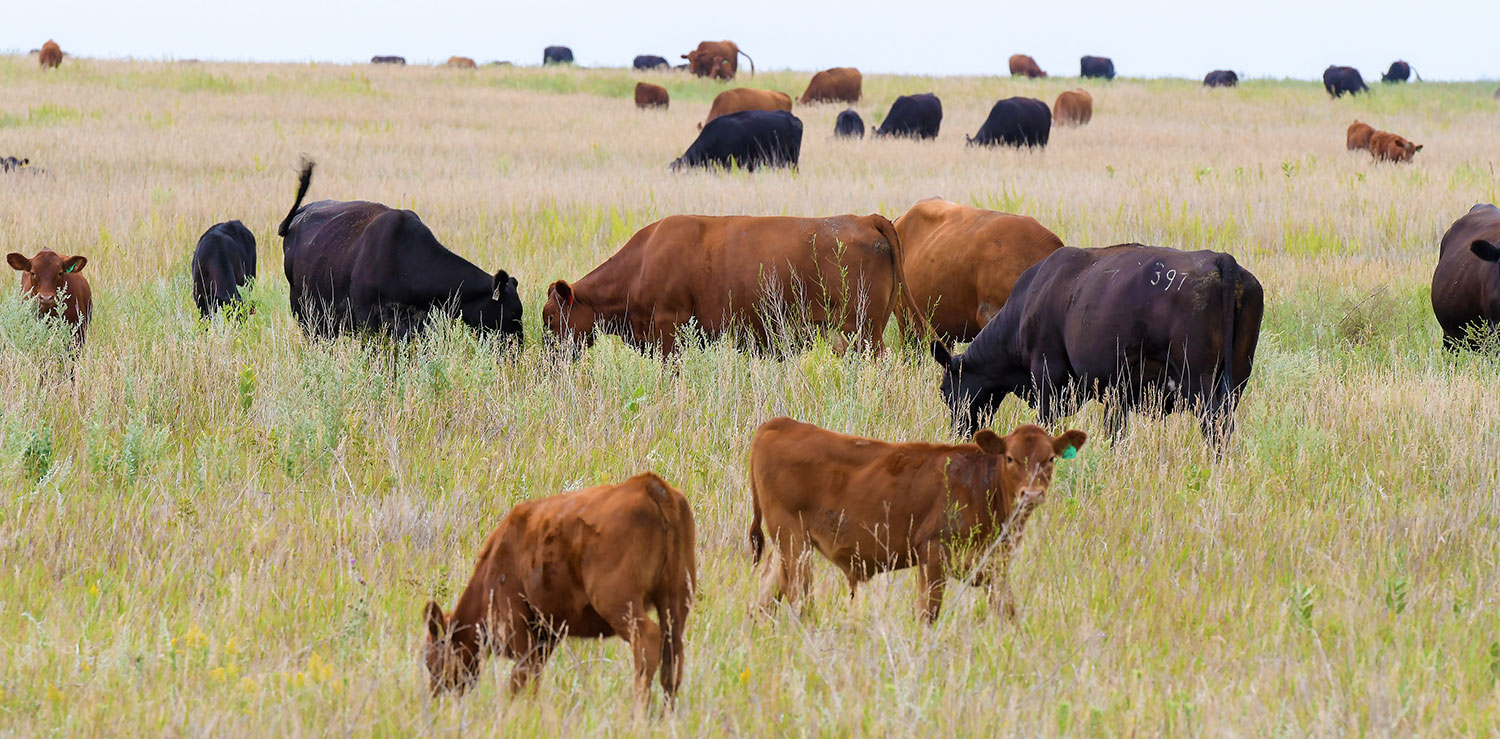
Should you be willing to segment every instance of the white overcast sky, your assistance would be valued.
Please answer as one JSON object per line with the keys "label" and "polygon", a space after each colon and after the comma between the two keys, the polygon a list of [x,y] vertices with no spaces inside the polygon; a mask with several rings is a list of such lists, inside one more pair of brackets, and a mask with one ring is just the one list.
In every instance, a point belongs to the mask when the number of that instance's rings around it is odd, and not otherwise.
{"label": "white overcast sky", "polygon": [[1027,52],[1053,74],[1076,75],[1081,54],[1111,56],[1120,75],[1198,77],[1215,68],[1233,69],[1249,76],[1317,78],[1328,64],[1351,64],[1372,80],[1394,59],[1406,59],[1427,79],[1500,79],[1500,0],[1422,2],[1375,0],[1340,2],[1265,0],[1144,2],[1140,0],[1030,0],[1022,2],[852,0],[847,2],[764,0],[485,2],[476,0],[7,0],[0,26],[0,50],[25,53],[50,37],[76,56],[175,59],[354,62],[379,54],[403,55],[412,63],[442,61],[451,55],[538,65],[544,45],[570,45],[582,66],[628,66],[635,54],[658,54],[674,60],[701,40],[732,39],[753,56],[759,68],[812,70],[834,66],[856,66],[869,73],[1005,74],[1008,55]]}

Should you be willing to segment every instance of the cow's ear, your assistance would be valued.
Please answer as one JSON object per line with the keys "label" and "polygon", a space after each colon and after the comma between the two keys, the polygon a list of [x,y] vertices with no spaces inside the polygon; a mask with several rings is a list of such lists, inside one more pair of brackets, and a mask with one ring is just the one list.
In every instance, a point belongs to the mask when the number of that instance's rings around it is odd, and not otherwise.
{"label": "cow's ear", "polygon": [[1415,146],[1414,151],[1420,151],[1423,149],[1423,145],[1420,145],[1420,144]]}
{"label": "cow's ear", "polygon": [[447,620],[440,606],[434,601],[429,601],[424,608],[424,622],[429,635],[435,640],[442,640],[447,636]]}
{"label": "cow's ear", "polygon": [[974,441],[980,448],[980,449],[988,454],[998,456],[1004,454],[1006,449],[1004,439],[988,428],[977,431],[974,437]]}
{"label": "cow's ear", "polygon": [[1087,433],[1075,429],[1066,432],[1053,440],[1053,447],[1054,455],[1066,459],[1071,459],[1084,444],[1087,438]]}
{"label": "cow's ear", "polygon": [[12,252],[7,255],[7,262],[14,270],[21,271],[29,271],[31,267],[30,260],[21,254]]}
{"label": "cow's ear", "polygon": [[940,341],[935,339],[931,344],[931,349],[932,355],[935,361],[946,368],[950,366],[952,361],[952,355],[948,348]]}
{"label": "cow's ear", "polygon": [[81,271],[87,264],[87,258],[82,256],[74,256],[63,262],[61,271],[64,273],[76,273]]}
{"label": "cow's ear", "polygon": [[575,301],[575,295],[570,285],[565,280],[557,280],[548,291],[556,296],[560,305],[572,306]]}
{"label": "cow's ear", "polygon": [[493,281],[492,300],[497,301],[501,301],[504,288],[508,285],[512,278],[502,269],[495,273]]}
{"label": "cow's ear", "polygon": [[1482,240],[1476,240],[1470,246],[1471,252],[1481,259],[1485,261],[1495,262],[1500,261],[1500,249],[1489,242]]}

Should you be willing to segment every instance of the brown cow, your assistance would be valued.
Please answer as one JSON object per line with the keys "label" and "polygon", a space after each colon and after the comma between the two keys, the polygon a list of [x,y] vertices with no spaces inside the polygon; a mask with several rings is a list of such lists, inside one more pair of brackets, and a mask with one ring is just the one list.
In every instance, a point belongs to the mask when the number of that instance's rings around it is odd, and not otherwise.
{"label": "brown cow", "polygon": [[1054,122],[1061,125],[1081,126],[1090,122],[1092,115],[1092,95],[1083,89],[1079,88],[1074,90],[1061,92],[1054,105],[1053,116]]}
{"label": "brown cow", "polygon": [[1420,151],[1424,146],[1412,142],[1396,134],[1385,131],[1375,131],[1370,139],[1369,146],[1370,151],[1375,161],[1410,162],[1416,152]]}
{"label": "brown cow", "polygon": [[8,264],[21,273],[21,290],[35,302],[38,315],[45,317],[57,314],[60,292],[63,303],[62,318],[71,325],[75,345],[84,344],[92,310],[92,293],[88,279],[79,274],[89,260],[82,256],[66,256],[44,248],[29,260],[20,253],[10,253],[7,257]]}
{"label": "brown cow", "polygon": [[[973,444],[892,443],[840,434],[784,417],[762,423],[752,440],[750,466],[753,518],[748,534],[756,562],[762,563],[760,601],[763,608],[780,596],[794,602],[807,592],[812,571],[808,549],[814,549],[845,573],[851,592],[876,573],[918,566],[924,618],[931,623],[939,616],[947,576],[989,588],[992,602],[1007,618],[1015,618],[1015,604],[1006,578],[1009,558],[1018,544],[1027,518],[1045,498],[1057,459],[1074,457],[1088,436],[1075,429],[1055,438],[1039,425],[1021,425],[1004,438],[985,428],[975,434]],[[772,542],[771,556],[763,558],[767,534]]]}
{"label": "brown cow", "polygon": [[798,102],[804,104],[815,102],[837,102],[858,103],[862,94],[862,75],[858,69],[851,67],[836,67],[816,73]]}
{"label": "brown cow", "polygon": [[[511,693],[519,692],[539,672],[562,637],[600,638],[618,635],[633,647],[636,696],[643,702],[650,701],[650,683],[660,665],[662,686],[670,704],[682,680],[684,630],[696,587],[694,514],[682,493],[649,471],[617,484],[591,487],[517,505],[486,540],[472,576],[453,613],[445,614],[436,602],[428,601],[423,613],[427,634],[424,656],[433,694],[448,690],[465,691],[477,681],[483,655],[495,652],[517,661],[509,680]],[[657,612],[657,623],[646,618],[650,608]]]}
{"label": "brown cow", "polygon": [[[856,336],[877,352],[883,350],[882,335],[904,281],[900,240],[893,225],[881,215],[816,218],[675,215],[646,226],[613,256],[574,284],[559,280],[549,288],[542,323],[552,336],[592,342],[596,331],[617,333],[639,348],[656,348],[663,357],[676,352],[678,330],[693,320],[704,337],[712,340],[733,328],[748,330],[755,346],[773,347],[773,337],[790,321],[838,328],[843,337]],[[907,309],[920,316],[909,296],[902,291]]]}
{"label": "brown cow", "polygon": [[1356,119],[1348,128],[1346,134],[1346,146],[1348,150],[1368,150],[1371,137],[1375,132],[1375,128]]}
{"label": "brown cow", "polygon": [[59,67],[63,59],[63,54],[58,44],[53,40],[49,40],[41,47],[39,58],[40,67],[43,69],[55,68]]}
{"label": "brown cow", "polygon": [[792,101],[789,95],[783,92],[751,88],[734,88],[720,93],[715,97],[707,117],[698,127],[700,129],[709,122],[720,116],[747,110],[762,110],[769,111],[782,110],[790,113],[792,109]]}
{"label": "brown cow", "polygon": [[636,107],[641,109],[653,107],[667,108],[669,104],[669,94],[664,86],[642,82],[638,82],[635,89],[634,98]]}
{"label": "brown cow", "polygon": [[725,40],[717,42],[702,41],[695,50],[680,56],[687,60],[690,71],[696,76],[727,80],[735,78],[737,71],[737,57],[743,54],[750,63],[752,76],[755,72],[753,60],[732,41]]}
{"label": "brown cow", "polygon": [[445,65],[447,67],[463,69],[477,69],[477,63],[471,58],[459,56],[450,56]]}
{"label": "brown cow", "polygon": [[[938,198],[930,198],[917,203],[894,223],[905,254],[905,287],[939,336],[949,341],[970,342],[1004,305],[1020,275],[1064,245],[1059,238],[1033,218],[960,205]],[[903,310],[897,316],[903,332],[908,332],[909,318]]]}
{"label": "brown cow", "polygon": [[1030,78],[1044,78],[1048,75],[1043,71],[1032,57],[1020,53],[1009,57],[1009,68],[1011,76],[1024,76]]}

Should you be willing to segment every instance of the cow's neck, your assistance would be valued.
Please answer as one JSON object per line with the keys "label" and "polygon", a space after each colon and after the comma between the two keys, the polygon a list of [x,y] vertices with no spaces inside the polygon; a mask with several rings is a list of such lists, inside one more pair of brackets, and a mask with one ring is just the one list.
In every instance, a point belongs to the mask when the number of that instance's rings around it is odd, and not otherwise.
{"label": "cow's neck", "polygon": [[625,317],[630,289],[639,277],[643,256],[641,247],[632,242],[572,285],[575,298],[591,307],[596,312],[596,321],[603,323],[613,323]]}
{"label": "cow's neck", "polygon": [[499,583],[495,578],[504,576],[493,571],[493,565],[486,561],[466,587],[453,612],[450,625],[455,646],[461,646],[480,654],[480,645],[487,645],[486,651],[491,651],[495,646],[488,637],[491,631],[487,613],[497,605],[494,601],[498,596]]}

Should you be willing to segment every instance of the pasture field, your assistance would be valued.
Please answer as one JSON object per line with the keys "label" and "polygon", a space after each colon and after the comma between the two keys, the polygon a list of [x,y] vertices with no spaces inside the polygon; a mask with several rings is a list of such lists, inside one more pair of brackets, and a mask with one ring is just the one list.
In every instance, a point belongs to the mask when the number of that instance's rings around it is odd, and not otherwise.
{"label": "pasture field", "polygon": [[[935,90],[946,114],[937,142],[833,140],[838,105],[795,108],[806,127],[800,172],[669,173],[721,83],[625,71],[118,62],[71,58],[46,76],[27,57],[0,58],[0,153],[28,157],[47,173],[0,175],[0,239],[8,251],[86,254],[97,308],[87,348],[69,361],[60,329],[33,321],[9,275],[0,316],[0,733],[19,735],[624,734],[717,735],[1494,735],[1500,732],[1500,402],[1496,357],[1444,355],[1428,298],[1439,235],[1474,203],[1498,201],[1495,83],[1375,86],[1371,94],[1331,102],[1316,82],[1250,80],[1233,90],[1203,90],[1195,80],[1087,82],[1096,104],[1090,126],[1055,130],[1045,151],[965,149],[994,100],[1020,93],[1051,100],[1078,80],[867,77],[861,112],[870,126],[899,94]],[[933,363],[921,347],[839,357],[821,340],[785,359],[737,353],[727,341],[690,349],[667,365],[608,339],[573,360],[545,348],[538,323],[546,284],[583,275],[649,222],[673,213],[896,216],[931,195],[1036,217],[1073,246],[1140,243],[1228,251],[1260,278],[1267,298],[1260,347],[1231,452],[1216,459],[1190,416],[1134,417],[1122,439],[1106,440],[1096,403],[1067,422],[1095,436],[1060,472],[1011,569],[1022,615],[1013,625],[988,612],[982,592],[954,585],[935,627],[919,621],[914,573],[879,576],[851,602],[835,569],[820,561],[809,607],[753,619],[746,454],[752,429],[777,414],[884,439],[953,439]],[[619,640],[566,643],[530,697],[506,698],[507,661],[490,659],[476,691],[434,701],[418,658],[426,599],[452,607],[484,538],[514,503],[651,469],[685,491],[697,514],[701,589],[689,623],[685,686],[675,713],[642,717],[632,708],[628,646]],[[526,347],[512,354],[458,326],[440,325],[402,351],[368,340],[306,341],[291,318],[275,227],[291,203],[300,153],[319,161],[309,199],[368,199],[415,209],[446,245],[486,269],[518,275],[526,311]],[[253,316],[202,322],[191,302],[188,263],[199,233],[230,217],[243,220],[260,242]],[[1426,145],[1411,165],[1377,164],[1344,148],[1344,129],[1355,117]],[[638,77],[666,84],[674,98],[669,112],[636,112],[629,95]],[[811,73],[767,72],[739,83],[801,93]],[[1029,407],[1011,398],[993,422],[1002,433],[1031,418]]]}

